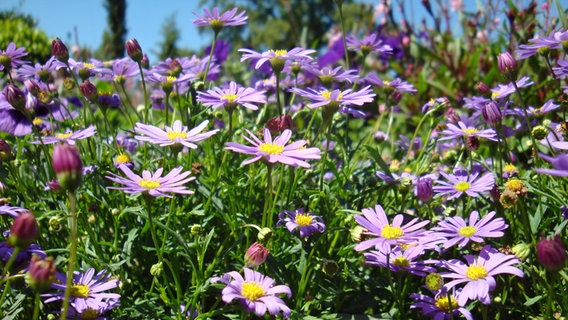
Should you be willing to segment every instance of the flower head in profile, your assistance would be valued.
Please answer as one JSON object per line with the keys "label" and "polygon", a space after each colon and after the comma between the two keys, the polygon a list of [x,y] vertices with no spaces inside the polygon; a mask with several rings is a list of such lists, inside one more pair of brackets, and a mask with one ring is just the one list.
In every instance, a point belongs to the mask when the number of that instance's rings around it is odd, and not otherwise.
{"label": "flower head in profile", "polygon": [[439,222],[437,227],[431,229],[437,231],[439,235],[448,239],[448,241],[444,242],[444,248],[449,248],[457,243],[459,247],[463,247],[471,241],[479,243],[484,243],[484,238],[497,237],[502,237],[504,233],[501,231],[508,227],[503,218],[499,218],[493,219],[496,213],[495,211],[489,212],[486,216],[479,220],[479,211],[472,211],[467,224],[464,219],[458,216],[452,217],[448,217],[444,220]]}
{"label": "flower head in profile", "polygon": [[259,317],[263,317],[267,311],[270,315],[274,316],[280,313],[286,318],[290,317],[291,311],[285,303],[278,295],[285,294],[291,298],[291,291],[289,287],[284,285],[278,285],[274,286],[274,280],[256,271],[244,267],[244,277],[236,271],[229,272],[221,277],[216,277],[211,280],[213,282],[221,282],[227,285],[222,291],[222,299],[225,303],[229,303],[236,299],[242,304],[246,311],[253,312]]}
{"label": "flower head in profile", "polygon": [[304,208],[300,208],[294,211],[285,210],[279,213],[279,220],[277,223],[277,225],[285,224],[286,228],[292,233],[296,230],[299,230],[299,235],[301,238],[306,237],[316,232],[323,233],[326,229],[325,225],[322,218],[313,214],[309,212],[304,212]]}
{"label": "flower head in profile", "polygon": [[240,49],[237,51],[244,53],[240,61],[252,60],[256,60],[255,69],[259,69],[266,63],[270,64],[274,73],[279,74],[283,70],[286,63],[290,63],[293,61],[300,61],[311,60],[314,58],[309,55],[317,51],[310,49],[304,49],[300,47],[297,47],[290,50],[271,50],[259,53],[249,49]]}
{"label": "flower head in profile", "polygon": [[312,109],[325,106],[332,106],[334,107],[355,105],[360,106],[366,103],[372,102],[375,95],[369,86],[367,86],[358,91],[354,91],[351,89],[343,90],[335,89],[331,91],[324,88],[317,90],[308,87],[306,90],[297,88],[292,89],[291,91],[311,101],[311,103],[307,106]]}
{"label": "flower head in profile", "polygon": [[227,143],[225,149],[240,153],[253,155],[254,157],[244,161],[241,165],[246,165],[262,159],[271,164],[278,162],[296,167],[297,166],[308,168],[311,166],[304,160],[316,160],[321,158],[319,149],[314,147],[308,148],[303,147],[308,143],[304,140],[300,140],[287,144],[291,137],[292,131],[288,129],[284,130],[282,134],[273,140],[269,129],[264,128],[264,141],[260,140],[251,132],[246,130],[250,137],[244,136],[244,139],[251,143],[252,147],[232,142]]}
{"label": "flower head in profile", "polygon": [[494,175],[490,172],[488,172],[479,177],[480,173],[481,172],[475,171],[470,174],[461,170],[454,174],[448,174],[440,171],[440,175],[448,181],[441,180],[437,180],[438,185],[434,186],[433,189],[435,193],[443,195],[448,195],[448,200],[460,197],[464,193],[472,197],[478,197],[481,193],[485,193],[490,191],[495,183]]}
{"label": "flower head in profile", "polygon": [[43,137],[42,140],[33,141],[32,144],[52,144],[60,142],[65,142],[71,145],[75,145],[75,140],[79,140],[87,138],[92,136],[96,134],[96,127],[92,125],[82,130],[74,131],[69,130],[64,133],[58,133],[53,136],[49,137]]}
{"label": "flower head in profile", "polygon": [[392,54],[393,49],[389,44],[384,44],[382,39],[378,38],[376,33],[372,33],[364,37],[362,40],[352,35],[347,37],[347,45],[349,50],[357,52],[361,51],[364,56],[372,52],[379,54],[385,53]]}
{"label": "flower head in profile", "polygon": [[264,104],[267,102],[265,92],[263,91],[259,91],[253,88],[243,87],[239,85],[235,82],[231,81],[228,86],[222,88],[220,87],[216,87],[211,90],[207,90],[206,92],[198,91],[197,101],[203,103],[204,106],[215,108],[224,107],[232,111],[235,107],[240,105],[252,110],[258,110],[257,104]]}
{"label": "flower head in profile", "polygon": [[[106,310],[119,304],[120,294],[105,292],[118,287],[120,281],[111,278],[111,274],[105,270],[95,273],[95,269],[91,268],[84,273],[75,270],[72,282],[70,305],[80,314],[88,309],[97,310]],[[66,287],[66,276],[58,272],[57,277],[59,281],[52,283],[51,287],[60,291],[55,293],[43,294],[42,297],[47,299],[43,302],[47,303],[64,299]]]}
{"label": "flower head in profile", "polygon": [[405,221],[405,216],[398,214],[394,217],[392,223],[390,223],[386,214],[381,205],[377,204],[374,208],[366,208],[362,210],[362,215],[355,215],[354,218],[359,225],[367,230],[363,233],[372,238],[361,242],[353,248],[357,251],[362,251],[373,247],[375,249],[387,254],[391,252],[392,248],[399,245],[405,245],[418,244],[421,237],[424,236],[426,231],[420,229],[430,222],[427,220],[421,221],[417,218],[410,219],[409,221]]}
{"label": "flower head in profile", "polygon": [[211,26],[216,33],[220,32],[224,26],[236,26],[245,24],[248,18],[249,17],[245,15],[247,11],[243,11],[237,14],[238,8],[234,8],[221,14],[218,8],[214,7],[212,11],[205,9],[203,11],[205,15],[203,16],[193,13],[198,18],[192,21],[197,26]]}
{"label": "flower head in profile", "polygon": [[479,299],[484,304],[488,304],[492,301],[488,293],[496,289],[496,282],[494,276],[501,274],[511,274],[522,278],[525,274],[513,264],[520,264],[520,260],[513,255],[504,254],[486,244],[481,250],[478,256],[468,255],[464,256],[466,263],[456,259],[444,262],[444,267],[450,272],[441,273],[442,277],[454,279],[443,286],[448,290],[458,285],[465,283],[457,303],[462,306],[469,300]]}
{"label": "flower head in profile", "polygon": [[421,276],[425,276],[429,273],[437,271],[434,267],[427,265],[437,262],[433,260],[421,260],[425,248],[419,245],[417,246],[411,246],[403,250],[400,246],[397,246],[389,253],[374,250],[364,253],[366,259],[365,264],[378,266],[388,268],[394,272],[400,272],[405,271],[411,274]]}
{"label": "flower head in profile", "polygon": [[182,125],[181,120],[176,120],[172,127],[165,126],[165,131],[157,127],[140,123],[136,123],[135,128],[136,133],[141,134],[134,137],[138,140],[148,142],[162,146],[184,146],[196,150],[197,146],[194,142],[205,140],[220,131],[217,129],[201,133],[207,126],[209,122],[207,119],[196,127],[188,131],[187,127]]}
{"label": "flower head in profile", "polygon": [[108,179],[120,184],[125,185],[120,187],[107,187],[110,189],[122,190],[126,193],[130,194],[143,193],[155,197],[160,196],[173,197],[167,193],[189,194],[193,194],[194,192],[185,188],[183,185],[184,184],[195,179],[195,177],[187,177],[192,173],[189,171],[181,173],[182,167],[180,166],[176,167],[170,172],[162,178],[163,168],[158,169],[153,175],[149,170],[144,170],[141,177],[134,173],[125,164],[120,164],[119,168],[127,177],[121,177],[109,171],[110,176],[106,176]]}
{"label": "flower head in profile", "polygon": [[[549,162],[554,168],[549,169],[547,168],[538,168],[534,170],[540,174],[545,174],[553,176],[564,177],[568,177],[568,153],[564,153],[558,154],[554,157],[539,153],[539,156],[543,159]],[[565,142],[561,142],[564,144],[558,144],[558,146],[564,147]]]}
{"label": "flower head in profile", "polygon": [[25,47],[16,48],[16,44],[14,42],[10,42],[4,51],[0,49],[0,71],[5,70],[9,71],[27,63],[25,60],[21,60],[20,58],[25,56],[29,53],[25,52]]}
{"label": "flower head in profile", "polygon": [[398,78],[391,81],[383,80],[378,77],[375,73],[370,73],[364,80],[368,83],[381,87],[388,91],[393,91],[406,92],[412,94],[416,93],[418,90],[411,84]]}
{"label": "flower head in profile", "polygon": [[460,121],[456,125],[452,123],[447,123],[447,129],[443,130],[440,134],[440,138],[438,140],[442,141],[445,140],[453,140],[462,137],[466,138],[471,137],[484,138],[490,140],[497,141],[497,135],[495,130],[491,129],[480,130],[472,126],[466,125],[464,122]]}
{"label": "flower head in profile", "polygon": [[457,303],[461,294],[461,290],[455,290],[455,292],[448,295],[447,290],[441,289],[443,290],[438,290],[434,297],[427,295],[415,293],[411,294],[410,296],[414,301],[410,308],[413,309],[420,309],[423,316],[428,316],[432,319],[439,320],[444,320],[451,319],[453,314],[453,319],[458,319],[460,313],[466,320],[473,320],[473,317],[470,311]]}

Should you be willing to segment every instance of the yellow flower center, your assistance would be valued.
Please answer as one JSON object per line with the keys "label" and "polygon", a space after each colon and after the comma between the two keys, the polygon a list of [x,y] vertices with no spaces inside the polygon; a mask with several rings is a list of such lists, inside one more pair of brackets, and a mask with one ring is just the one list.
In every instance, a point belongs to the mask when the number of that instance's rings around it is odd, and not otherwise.
{"label": "yellow flower center", "polygon": [[99,312],[96,310],[89,308],[88,308],[80,314],[80,319],[87,320],[94,320],[98,318],[99,316]]}
{"label": "yellow flower center", "polygon": [[277,56],[285,55],[287,52],[287,50],[284,50],[280,49],[278,50],[269,50],[269,51],[274,53]]}
{"label": "yellow flower center", "polygon": [[174,141],[178,138],[185,139],[187,138],[187,134],[186,132],[168,131],[166,134],[169,140]]}
{"label": "yellow flower center", "polygon": [[37,117],[32,120],[32,124],[36,126],[40,126],[43,122],[44,121],[40,118]]}
{"label": "yellow flower center", "polygon": [[410,265],[410,261],[406,258],[402,256],[398,256],[391,262],[395,265],[401,267],[409,267]]}
{"label": "yellow flower center", "polygon": [[389,81],[384,80],[383,82],[385,86],[389,86],[391,82]]}
{"label": "yellow flower center", "polygon": [[93,69],[95,67],[94,64],[85,62],[86,63],[82,63],[84,64],[84,68],[91,69]]}
{"label": "yellow flower center", "polygon": [[381,236],[386,239],[397,239],[404,235],[404,231],[399,227],[393,227],[390,225],[385,225],[382,230],[381,232]]}
{"label": "yellow flower center", "polygon": [[131,160],[129,156],[125,153],[121,153],[115,158],[114,162],[117,164],[123,164],[131,162]]}
{"label": "yellow flower center", "polygon": [[89,286],[80,284],[73,284],[71,288],[71,295],[72,297],[81,298],[88,298],[90,293],[90,291]]}
{"label": "yellow flower center", "polygon": [[436,298],[435,305],[437,308],[447,313],[451,313],[454,309],[458,308],[458,303],[456,299],[452,296],[449,300],[448,297],[444,296],[439,296],[441,297]]}
{"label": "yellow flower center", "polygon": [[218,19],[210,19],[209,22],[212,28],[220,28],[224,27],[224,22]]}
{"label": "yellow flower center", "polygon": [[223,99],[225,99],[229,102],[227,103],[232,103],[234,100],[238,98],[238,95],[236,94],[226,94],[220,97]]}
{"label": "yellow flower center", "polygon": [[58,133],[54,136],[57,138],[64,139],[68,139],[73,133],[74,132],[71,132],[67,133]]}
{"label": "yellow flower center", "polygon": [[454,187],[454,189],[458,191],[463,192],[467,191],[470,187],[470,183],[465,181],[460,181],[462,182],[458,182]]}
{"label": "yellow flower center", "polygon": [[168,83],[172,83],[177,80],[177,78],[173,76],[167,76],[166,78],[166,82]]}
{"label": "yellow flower center", "polygon": [[[324,99],[329,100],[330,100],[331,96],[331,92],[326,90],[326,91],[321,92],[320,94]],[[343,96],[344,95],[340,92],[336,99],[333,101],[337,101],[342,100]]]}
{"label": "yellow flower center", "polygon": [[472,280],[476,280],[485,278],[487,275],[487,271],[485,267],[483,266],[474,265],[470,265],[466,270],[465,274],[468,279]]}
{"label": "yellow flower center", "polygon": [[273,155],[282,153],[284,149],[284,146],[277,145],[273,143],[263,143],[258,146],[258,150],[265,153]]}
{"label": "yellow flower center", "polygon": [[524,186],[523,182],[521,180],[517,179],[509,179],[505,184],[505,189],[508,190],[515,192],[520,192],[523,190]]}
{"label": "yellow flower center", "polygon": [[463,227],[458,230],[458,234],[464,237],[470,237],[475,234],[475,233],[477,230],[477,228],[473,226],[465,226],[467,227]]}
{"label": "yellow flower center", "polygon": [[492,99],[494,99],[498,96],[500,95],[500,91],[496,91],[492,92],[492,96],[491,94]]}
{"label": "yellow flower center", "polygon": [[247,300],[251,301],[255,301],[265,295],[265,291],[264,288],[258,283],[253,281],[251,282],[245,282],[242,284],[241,291],[242,296],[246,298]]}
{"label": "yellow flower center", "polygon": [[477,133],[478,131],[477,129],[473,128],[465,128],[467,129],[462,129],[463,132],[468,135],[473,135]]}
{"label": "yellow flower center", "polygon": [[142,179],[138,182],[139,186],[140,186],[147,189],[155,189],[161,186],[160,182],[158,180]]}
{"label": "yellow flower center", "polygon": [[503,169],[504,172],[513,172],[517,171],[517,169],[515,165],[511,164],[507,164]]}
{"label": "yellow flower center", "polygon": [[311,224],[314,217],[306,213],[301,213],[303,214],[296,214],[295,218],[295,222],[300,226],[307,226]]}

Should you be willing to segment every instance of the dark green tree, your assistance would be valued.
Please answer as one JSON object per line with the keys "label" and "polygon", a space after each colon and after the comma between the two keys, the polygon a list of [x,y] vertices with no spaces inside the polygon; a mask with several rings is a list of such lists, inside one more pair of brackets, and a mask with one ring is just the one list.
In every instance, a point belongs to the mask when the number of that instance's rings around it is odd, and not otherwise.
{"label": "dark green tree", "polygon": [[169,57],[173,58],[178,56],[178,52],[177,43],[180,37],[180,32],[176,24],[176,16],[174,12],[170,17],[165,20],[161,28],[163,40],[159,46],[159,50],[158,57],[161,61]]}
{"label": "dark green tree", "polygon": [[126,15],[126,0],[105,0],[104,5],[108,13],[107,20],[108,25],[106,30],[103,33],[103,40],[101,46],[96,52],[96,56],[101,59],[111,59],[123,57],[125,49],[124,46],[127,31],[125,19]]}

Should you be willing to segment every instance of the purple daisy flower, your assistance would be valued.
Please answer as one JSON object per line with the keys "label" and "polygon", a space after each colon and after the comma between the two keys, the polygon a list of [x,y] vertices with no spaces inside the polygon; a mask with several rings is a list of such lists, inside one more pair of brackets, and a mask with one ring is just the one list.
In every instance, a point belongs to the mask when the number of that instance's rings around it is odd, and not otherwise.
{"label": "purple daisy flower", "polygon": [[165,193],[193,194],[194,192],[186,189],[183,185],[184,184],[195,179],[195,177],[188,177],[191,173],[190,171],[181,173],[182,167],[178,166],[165,176],[161,177],[164,169],[160,168],[153,174],[147,170],[143,170],[141,177],[133,173],[126,165],[122,164],[118,166],[122,172],[126,175],[126,178],[117,175],[111,172],[108,173],[112,176],[105,176],[109,179],[125,186],[121,187],[107,187],[110,189],[122,190],[126,193],[131,194],[142,193],[146,193],[154,197],[161,196],[172,198],[172,196]]}
{"label": "purple daisy flower", "polygon": [[457,243],[460,248],[468,244],[470,240],[477,243],[483,243],[485,238],[493,238],[502,237],[504,233],[501,231],[508,227],[503,218],[499,218],[493,219],[496,213],[494,210],[478,221],[479,215],[479,211],[474,211],[470,213],[469,224],[462,218],[458,216],[445,218],[445,220],[439,222],[437,227],[432,228],[432,230],[437,231],[439,235],[448,239],[444,244],[445,249],[449,248]]}
{"label": "purple daisy flower", "polygon": [[[19,272],[28,268],[33,254],[37,255],[43,259],[47,258],[47,254],[43,251],[39,245],[32,243],[24,250],[20,250],[16,256],[11,268],[11,273],[15,274]],[[5,266],[8,261],[12,256],[14,252],[14,247],[10,245],[7,242],[3,241],[0,244],[0,264]],[[7,231],[2,234],[2,235],[7,238],[11,232]]]}
{"label": "purple daisy flower", "polygon": [[177,91],[180,94],[184,94],[189,88],[190,82],[197,79],[194,74],[186,74],[179,77],[171,76],[166,76],[156,73],[149,72],[145,72],[146,80],[150,83],[161,85],[162,89],[166,92],[170,92],[173,90]]}
{"label": "purple daisy flower", "polygon": [[265,92],[263,91],[258,91],[253,88],[246,88],[241,86],[235,82],[231,81],[225,88],[216,87],[205,92],[198,91],[197,101],[203,103],[204,106],[215,108],[224,107],[233,110],[236,106],[241,105],[252,110],[258,110],[257,104],[264,104],[267,102]]}
{"label": "purple daisy flower", "polygon": [[528,58],[538,53],[545,52],[550,49],[560,49],[563,47],[563,43],[568,40],[568,31],[553,31],[547,36],[537,38],[533,38],[528,40],[529,44],[524,44],[519,46],[519,49],[516,50],[517,59],[519,60]]}
{"label": "purple daisy flower", "polygon": [[4,205],[0,206],[0,215],[7,215],[13,218],[14,218],[25,212],[28,212],[29,210],[24,208],[13,206],[7,205]]}
{"label": "purple daisy flower", "polygon": [[454,279],[443,286],[448,290],[462,283],[466,283],[462,290],[458,302],[462,307],[469,300],[479,299],[484,304],[492,303],[489,293],[495,289],[496,283],[494,276],[501,274],[510,274],[523,277],[524,273],[519,269],[512,265],[520,263],[520,260],[513,255],[508,255],[501,253],[497,250],[487,245],[481,249],[478,256],[470,255],[464,255],[467,264],[459,260],[455,259],[445,262],[443,266],[451,272],[441,273],[442,277],[447,278]]}
{"label": "purple daisy flower", "polygon": [[341,83],[345,82],[354,83],[358,76],[358,71],[353,69],[349,70],[342,70],[343,66],[339,66],[335,68],[325,67],[320,68],[318,65],[311,65],[307,65],[307,71],[311,74],[319,78],[322,83],[326,86],[330,85],[334,82]]}
{"label": "purple daisy flower", "polygon": [[16,44],[14,42],[10,42],[4,51],[0,49],[0,71],[5,70],[17,69],[19,67],[29,62],[19,59],[20,58],[25,56],[29,53],[25,52],[25,47],[16,48]]}
{"label": "purple daisy flower", "polygon": [[104,303],[100,303],[81,306],[84,308],[82,309],[78,309],[74,306],[70,306],[68,311],[67,318],[70,319],[78,319],[101,320],[110,320],[113,318],[105,316],[107,312],[119,306],[121,302],[118,300],[109,300]]}
{"label": "purple daisy flower", "polygon": [[252,147],[232,142],[227,143],[225,149],[240,153],[254,155],[254,157],[247,160],[243,161],[241,165],[246,165],[262,159],[272,164],[278,162],[296,167],[297,166],[308,168],[311,166],[304,160],[315,160],[320,159],[320,150],[315,147],[307,148],[303,147],[308,143],[304,140],[296,141],[286,145],[290,139],[292,134],[292,130],[286,129],[281,134],[273,140],[269,129],[264,128],[264,141],[259,140],[252,132],[246,130],[250,138],[244,136],[244,139],[251,143]]}
{"label": "purple daisy flower", "polygon": [[349,50],[357,52],[361,51],[365,56],[372,52],[379,54],[385,53],[392,54],[393,48],[389,45],[383,43],[383,40],[377,37],[377,34],[373,33],[366,36],[361,40],[355,36],[351,35],[346,38],[347,44]]}
{"label": "purple daisy flower", "polygon": [[120,84],[124,83],[126,79],[134,78],[140,75],[140,71],[138,65],[129,57],[124,57],[124,58],[113,60],[111,63],[111,69],[107,68],[97,68],[98,76],[101,80],[109,82],[113,81]]}
{"label": "purple daisy flower", "polygon": [[467,173],[461,170],[454,174],[448,174],[440,171],[439,174],[449,181],[438,180],[436,181],[439,185],[433,187],[434,192],[441,195],[449,195],[447,200],[449,200],[460,197],[464,193],[472,197],[477,197],[482,193],[488,192],[493,188],[495,181],[493,174],[488,172],[479,177],[480,172],[476,171],[468,175]]}
{"label": "purple daisy flower", "polygon": [[[512,82],[507,84],[500,84],[495,88],[491,89],[492,93],[491,97],[495,100],[503,99],[507,97],[511,94],[515,92],[515,87]],[[534,84],[534,82],[530,80],[529,76],[525,76],[516,81],[517,88],[527,87]]]}
{"label": "purple daisy flower", "polygon": [[329,105],[338,107],[341,105],[345,106],[354,105],[360,106],[366,103],[372,102],[375,95],[369,86],[367,86],[358,91],[353,91],[351,88],[343,91],[336,89],[332,91],[325,89],[316,90],[308,87],[306,90],[295,88],[290,91],[304,97],[312,102],[307,106],[312,109]]}
{"label": "purple daisy flower", "polygon": [[291,62],[295,60],[301,61],[314,59],[309,55],[317,51],[310,49],[304,49],[300,47],[297,47],[290,50],[271,50],[260,53],[249,49],[239,49],[238,52],[244,53],[240,61],[245,61],[251,59],[256,60],[255,69],[260,69],[267,61],[272,66],[273,72],[278,73],[283,69],[286,62]]}
{"label": "purple daisy flower", "polygon": [[187,127],[182,125],[181,120],[176,120],[172,127],[165,126],[165,131],[157,127],[140,123],[136,123],[135,128],[136,133],[141,134],[134,137],[138,140],[144,141],[163,146],[184,146],[192,149],[196,149],[197,145],[193,143],[204,140],[217,133],[220,129],[217,129],[201,133],[207,126],[209,122],[207,119],[196,127],[188,131]]}
{"label": "purple daisy flower", "polygon": [[473,320],[473,316],[471,315],[470,311],[458,304],[459,297],[461,293],[461,290],[456,290],[456,292],[450,294],[449,299],[446,290],[441,290],[432,298],[431,296],[414,293],[409,296],[415,301],[410,307],[412,309],[420,309],[423,315],[435,320],[448,320],[452,318],[452,313],[454,320],[458,318],[461,313],[467,320]]}
{"label": "purple daisy flower", "polygon": [[391,81],[381,80],[375,73],[370,73],[363,79],[368,83],[382,87],[387,87],[402,92],[406,92],[412,94],[416,93],[417,89],[411,84],[398,78]]}
{"label": "purple daisy flower", "polygon": [[[530,116],[539,117],[559,108],[560,108],[560,104],[555,104],[552,99],[549,99],[548,101],[544,103],[542,107],[536,108],[532,106],[529,106],[526,110],[527,115]],[[520,108],[514,108],[514,109],[510,111],[510,113],[521,117],[524,117],[525,113],[525,110]]]}
{"label": "purple daisy flower", "polygon": [[44,82],[48,82],[49,78],[53,72],[60,68],[65,67],[65,65],[53,56],[44,64],[37,63],[33,66],[26,64],[20,66],[17,70],[17,74],[24,79],[28,79],[33,78]]}
{"label": "purple daisy flower", "polygon": [[299,229],[299,234],[301,238],[306,237],[312,234],[317,232],[322,233],[327,229],[321,217],[315,215],[309,212],[304,213],[304,208],[299,208],[298,210],[292,211],[285,210],[279,213],[279,221],[277,222],[277,226],[284,224],[288,230],[292,233],[297,229]]}
{"label": "purple daisy flower", "polygon": [[387,254],[391,252],[393,247],[400,245],[408,245],[417,244],[419,240],[424,234],[425,230],[420,229],[428,224],[428,220],[421,221],[417,218],[414,218],[409,221],[405,221],[405,217],[401,214],[397,214],[393,219],[392,225],[389,223],[388,218],[381,205],[377,204],[374,208],[367,208],[362,210],[362,215],[355,215],[354,218],[359,225],[366,229],[363,234],[373,237],[374,238],[362,242],[355,246],[355,251],[362,251],[373,247],[382,252]]}
{"label": "purple daisy flower", "polygon": [[554,75],[557,78],[561,78],[567,76],[568,76],[568,60],[564,60],[558,60],[557,64],[558,66],[552,68]]}
{"label": "purple daisy flower", "polygon": [[256,271],[244,267],[244,278],[236,271],[229,272],[220,277],[213,277],[210,282],[221,282],[227,285],[222,291],[222,299],[225,303],[229,303],[235,299],[238,299],[245,309],[249,312],[254,312],[258,317],[263,317],[267,311],[274,316],[280,313],[286,318],[290,317],[291,311],[284,302],[278,295],[285,294],[291,298],[291,291],[289,287],[284,285],[278,285],[274,286],[274,280]]}
{"label": "purple daisy flower", "polygon": [[390,253],[386,253],[381,251],[372,250],[363,254],[366,259],[365,264],[378,266],[389,269],[394,272],[399,272],[404,271],[419,276],[425,276],[429,273],[437,271],[434,267],[428,266],[428,264],[438,263],[434,260],[419,260],[422,256],[424,252],[424,248],[421,246],[411,246],[403,250],[400,246],[397,246],[392,249]]}
{"label": "purple daisy flower", "polygon": [[[554,168],[555,169],[536,168],[535,171],[540,174],[545,174],[553,176],[564,177],[568,177],[568,153],[557,154],[556,157],[554,157],[539,153],[539,156],[545,160],[551,163]],[[568,142],[557,142],[555,147],[559,145],[563,147],[565,144],[568,149]]]}
{"label": "purple daisy flower", "polygon": [[33,141],[32,144],[52,144],[60,142],[66,142],[71,145],[75,145],[75,140],[79,140],[87,138],[92,136],[96,134],[96,128],[91,125],[85,129],[73,132],[69,130],[64,133],[58,133],[52,137],[43,137],[42,140]]}
{"label": "purple daisy flower", "polygon": [[201,16],[195,13],[193,13],[198,19],[191,21],[197,26],[210,26],[216,31],[214,32],[218,32],[225,26],[236,26],[245,24],[248,18],[246,15],[246,11],[243,11],[237,14],[238,8],[234,8],[221,14],[220,13],[218,8],[214,7],[212,11],[205,9],[203,11],[205,15]]}
{"label": "purple daisy flower", "polygon": [[[118,287],[120,282],[116,279],[111,279],[111,274],[104,269],[95,274],[95,269],[91,268],[84,273],[77,271],[74,272],[74,276],[72,282],[70,305],[80,313],[88,309],[99,310],[104,310],[109,308],[109,306],[116,306],[120,298],[120,294],[114,293],[109,293],[105,291]],[[64,293],[66,289],[66,275],[62,273],[57,273],[56,275],[59,281],[52,284],[51,287],[61,291],[56,293],[43,294],[42,297],[47,299],[43,302],[47,303],[64,299]]]}
{"label": "purple daisy flower", "polygon": [[472,126],[468,125],[461,121],[458,121],[457,125],[451,123],[447,123],[447,128],[440,133],[439,141],[448,140],[453,140],[462,137],[466,139],[469,137],[483,138],[494,141],[497,141],[497,135],[495,130],[491,129],[480,130]]}

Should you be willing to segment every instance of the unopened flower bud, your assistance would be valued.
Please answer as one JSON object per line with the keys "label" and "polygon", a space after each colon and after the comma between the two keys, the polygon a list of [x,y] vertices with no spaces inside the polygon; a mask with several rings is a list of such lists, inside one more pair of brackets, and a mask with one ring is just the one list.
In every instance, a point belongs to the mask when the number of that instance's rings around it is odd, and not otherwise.
{"label": "unopened flower bud", "polygon": [[428,274],[425,278],[425,283],[428,289],[435,291],[439,290],[443,287],[444,283],[442,276],[437,273],[433,272]]}
{"label": "unopened flower bud", "polygon": [[6,85],[4,93],[5,97],[8,102],[13,108],[22,112],[25,112],[26,108],[26,98],[24,93],[16,86],[12,84],[7,84],[9,85]]}
{"label": "unopened flower bud", "polygon": [[497,57],[498,67],[502,74],[507,78],[512,81],[516,80],[518,72],[518,67],[516,59],[508,52],[502,52]]}
{"label": "unopened flower bud", "polygon": [[267,121],[265,125],[265,127],[269,129],[272,134],[275,134],[280,133],[286,129],[293,129],[293,121],[290,115],[284,115],[282,116],[275,117]]}
{"label": "unopened flower bud", "polygon": [[530,247],[531,246],[526,243],[521,243],[514,245],[511,250],[514,255],[519,259],[523,261],[530,255],[531,249],[530,251]]}
{"label": "unopened flower bud", "polygon": [[532,128],[531,135],[537,140],[541,140],[547,137],[547,128],[541,125],[539,125]]}
{"label": "unopened flower bud", "polygon": [[416,183],[416,193],[418,198],[423,201],[427,201],[431,199],[433,196],[433,186],[432,179],[428,178],[419,178]]}
{"label": "unopened flower bud", "polygon": [[350,230],[351,239],[355,242],[360,242],[364,232],[366,231],[366,229],[358,225],[357,225]]}
{"label": "unopened flower bud", "polygon": [[446,120],[450,123],[456,124],[460,121],[460,117],[459,116],[453,108],[449,107],[446,111],[445,114]]}
{"label": "unopened flower bud", "polygon": [[537,257],[540,263],[549,271],[558,271],[564,267],[567,257],[566,249],[558,234],[556,234],[553,238],[547,239],[543,236],[541,240],[537,245]]}
{"label": "unopened flower bud", "polygon": [[272,237],[273,233],[273,231],[269,228],[265,227],[259,230],[257,237],[258,241],[262,242],[266,242]]}
{"label": "unopened flower bud", "polygon": [[31,243],[37,239],[38,233],[38,225],[34,215],[30,210],[21,214],[15,218],[12,225],[10,229],[10,234],[8,238],[8,244],[13,247],[23,250],[27,249]]}
{"label": "unopened flower bud", "polygon": [[471,151],[475,151],[479,149],[480,143],[479,139],[475,136],[468,136],[466,139],[465,144],[467,149]]}
{"label": "unopened flower bud", "polygon": [[190,227],[190,234],[195,236],[200,234],[202,230],[203,230],[201,225],[197,224],[195,224]]}
{"label": "unopened flower bud", "polygon": [[246,252],[244,257],[246,266],[249,268],[253,268],[258,266],[265,262],[267,257],[270,251],[260,243],[256,242],[248,248]]}
{"label": "unopened flower bud", "polygon": [[12,159],[14,157],[13,156],[10,145],[3,139],[0,138],[0,161],[8,161]]}
{"label": "unopened flower bud", "polygon": [[482,108],[482,115],[484,119],[488,124],[493,125],[500,123],[503,118],[503,116],[499,106],[495,101],[490,101],[489,103],[485,104]]}
{"label": "unopened flower bud", "polygon": [[57,144],[54,148],[52,159],[52,165],[60,185],[64,190],[75,191],[82,182],[82,170],[83,166],[77,148],[66,143],[61,144]]}
{"label": "unopened flower bud", "polygon": [[132,60],[138,63],[140,63],[142,60],[144,56],[140,45],[137,40],[134,38],[126,41],[125,45],[127,53]]}
{"label": "unopened flower bud", "polygon": [[52,55],[58,60],[64,63],[67,63],[69,58],[69,53],[67,48],[60,38],[56,38],[56,39],[52,41]]}
{"label": "unopened flower bud", "polygon": [[402,98],[402,94],[398,91],[396,90],[391,94],[391,98],[395,103],[399,103]]}
{"label": "unopened flower bud", "polygon": [[149,60],[146,54],[143,54],[143,56],[140,62],[140,63],[142,67],[147,69],[148,67],[149,69],[150,62],[149,64]]}
{"label": "unopened flower bud", "polygon": [[478,82],[476,86],[477,92],[483,95],[487,95],[491,94],[491,90],[486,84],[482,82]]}
{"label": "unopened flower bud", "polygon": [[163,272],[164,271],[163,266],[163,262],[159,262],[151,266],[150,272],[152,276],[156,277],[160,276]]}
{"label": "unopened flower bud", "polygon": [[94,84],[93,84],[88,80],[86,80],[80,84],[80,90],[85,97],[92,102],[94,102],[98,101],[98,91]]}
{"label": "unopened flower bud", "polygon": [[48,257],[44,259],[37,255],[33,253],[30,263],[28,271],[26,275],[26,280],[29,285],[35,290],[39,292],[44,292],[50,289],[52,283],[57,280],[56,275],[57,270],[54,261],[54,257]]}
{"label": "unopened flower bud", "polygon": [[27,79],[24,81],[24,85],[28,91],[34,95],[38,95],[37,94],[40,90],[39,83],[34,79]]}

